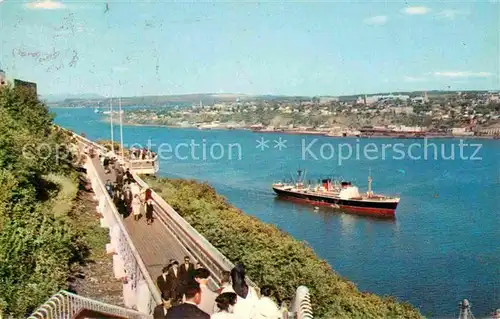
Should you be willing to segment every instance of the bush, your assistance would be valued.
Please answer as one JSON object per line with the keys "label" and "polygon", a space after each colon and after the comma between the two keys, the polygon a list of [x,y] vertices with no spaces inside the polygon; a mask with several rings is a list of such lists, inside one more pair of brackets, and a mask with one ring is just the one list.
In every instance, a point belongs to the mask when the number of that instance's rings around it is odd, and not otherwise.
{"label": "bush", "polygon": [[276,286],[284,300],[291,300],[298,286],[305,285],[310,289],[316,319],[317,318],[421,318],[420,313],[407,303],[399,303],[392,298],[384,298],[368,293],[359,292],[354,284],[342,278],[334,272],[327,262],[318,258],[312,249],[305,244],[296,240],[272,225],[266,224],[228,204],[224,198],[216,194],[215,190],[207,184],[203,184],[190,180],[168,179],[162,178],[158,179],[146,177],[147,182],[159,194],[187,221],[233,262],[240,261],[245,264],[248,276],[259,285],[268,284]]}
{"label": "bush", "polygon": [[[75,198],[77,190],[69,161],[63,162],[56,159],[55,146],[60,151],[66,151],[67,134],[60,130],[56,130],[52,125],[52,118],[45,105],[38,101],[37,97],[32,91],[19,88],[0,88],[0,264],[0,316],[19,318],[25,317],[57,291],[67,287],[67,279],[72,264],[81,259],[85,246],[80,234],[66,216]],[[51,147],[51,156],[42,156],[37,152],[43,144]]]}

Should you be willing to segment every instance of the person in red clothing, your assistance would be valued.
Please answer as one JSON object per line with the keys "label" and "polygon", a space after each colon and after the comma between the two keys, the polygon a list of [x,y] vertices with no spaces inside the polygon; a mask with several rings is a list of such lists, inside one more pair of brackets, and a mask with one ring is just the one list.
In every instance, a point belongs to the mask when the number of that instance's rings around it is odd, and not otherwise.
{"label": "person in red clothing", "polygon": [[149,188],[147,188],[145,192],[145,200],[146,202],[151,199],[152,201],[152,190]]}

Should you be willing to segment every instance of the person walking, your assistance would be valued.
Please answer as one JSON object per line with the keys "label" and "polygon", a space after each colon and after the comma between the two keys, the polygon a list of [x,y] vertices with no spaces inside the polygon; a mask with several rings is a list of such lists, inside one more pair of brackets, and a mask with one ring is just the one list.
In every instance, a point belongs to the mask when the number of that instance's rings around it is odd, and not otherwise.
{"label": "person walking", "polygon": [[190,258],[189,256],[185,256],[184,258],[184,262],[182,266],[180,266],[180,273],[181,281],[185,284],[189,281],[193,279],[194,272],[195,268],[193,264],[193,263],[190,262]]}
{"label": "person walking", "polygon": [[215,306],[215,301],[218,295],[217,293],[213,291],[208,287],[208,283],[210,275],[210,273],[207,269],[203,268],[195,269],[194,280],[199,283],[201,291],[201,300],[198,306],[199,308],[210,315],[214,312]]}
{"label": "person walking", "polygon": [[170,298],[174,304],[175,304],[179,303],[182,299],[183,292],[182,289],[183,287],[179,272],[179,263],[175,260],[171,262],[171,267],[169,271],[169,279],[168,277],[170,288]]}
{"label": "person walking", "polygon": [[128,210],[130,207],[132,199],[132,193],[130,183],[131,183],[130,180],[127,180],[124,185],[122,189],[123,195],[123,199]]}
{"label": "person walking", "polygon": [[110,172],[109,167],[110,161],[109,157],[105,156],[107,157],[104,157],[103,164],[105,174],[109,174]]}
{"label": "person walking", "polygon": [[253,287],[249,287],[245,280],[245,270],[242,264],[238,263],[231,271],[231,277],[232,285],[223,289],[221,293],[229,292],[233,292],[237,294],[237,302],[234,308],[234,313],[238,319],[251,319],[251,316],[256,303],[259,299],[256,291]]}
{"label": "person walking", "polygon": [[108,179],[106,182],[105,186],[108,193],[111,198],[113,198],[113,186],[110,180]]}
{"label": "person walking", "polygon": [[236,293],[232,292],[227,292],[218,296],[215,301],[218,309],[218,311],[211,315],[210,319],[238,319],[233,312],[235,304],[237,303],[237,297]]}
{"label": "person walking", "polygon": [[283,316],[278,306],[271,298],[276,296],[276,292],[273,286],[268,285],[264,285],[261,289],[261,297],[256,303],[251,316],[251,319],[281,319]]}
{"label": "person walking", "polygon": [[163,299],[170,299],[170,284],[169,271],[170,273],[171,264],[169,264],[162,269],[162,273],[157,279],[157,285],[161,293]]}
{"label": "person walking", "polygon": [[147,225],[151,225],[154,221],[153,212],[154,210],[153,205],[153,201],[150,199],[146,201],[145,208],[145,212]]}
{"label": "person walking", "polygon": [[166,300],[162,298],[162,303],[158,305],[154,308],[153,315],[153,319],[164,319],[168,318],[166,316],[168,313],[168,311],[171,307],[171,302],[170,300]]}
{"label": "person walking", "polygon": [[201,290],[198,283],[191,281],[185,288],[186,301],[183,303],[170,308],[166,316],[167,319],[210,319],[210,315],[209,315],[198,308],[198,306],[201,301]]}
{"label": "person walking", "polygon": [[132,201],[132,212],[134,216],[134,220],[136,221],[140,219],[141,213],[141,202],[139,196],[140,195],[135,195]]}

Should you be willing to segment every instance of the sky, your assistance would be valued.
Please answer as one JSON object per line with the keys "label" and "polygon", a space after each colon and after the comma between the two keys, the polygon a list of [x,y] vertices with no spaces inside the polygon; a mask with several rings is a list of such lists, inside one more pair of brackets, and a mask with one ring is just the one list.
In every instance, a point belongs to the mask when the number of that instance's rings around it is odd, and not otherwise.
{"label": "sky", "polygon": [[451,90],[500,90],[500,3],[496,0],[420,2],[396,1],[264,2],[259,3],[237,2],[112,1],[106,2],[92,1],[44,0],[40,1],[0,0],[0,67],[10,77],[37,82],[39,94],[98,94],[104,96],[131,96],[200,93],[233,93],[289,95],[338,95],[438,89]]}

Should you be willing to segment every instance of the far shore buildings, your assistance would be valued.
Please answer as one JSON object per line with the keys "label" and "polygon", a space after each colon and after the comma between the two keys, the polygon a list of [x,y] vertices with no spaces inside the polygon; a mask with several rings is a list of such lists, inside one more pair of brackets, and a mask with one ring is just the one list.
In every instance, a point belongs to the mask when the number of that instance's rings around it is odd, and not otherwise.
{"label": "far shore buildings", "polygon": [[412,98],[408,95],[399,94],[395,95],[391,94],[385,95],[381,95],[367,96],[367,95],[359,97],[358,98],[356,102],[358,104],[362,104],[369,105],[382,101],[410,101],[414,102],[425,103],[429,101],[429,99],[427,93],[428,92],[424,92],[424,96],[416,97]]}

